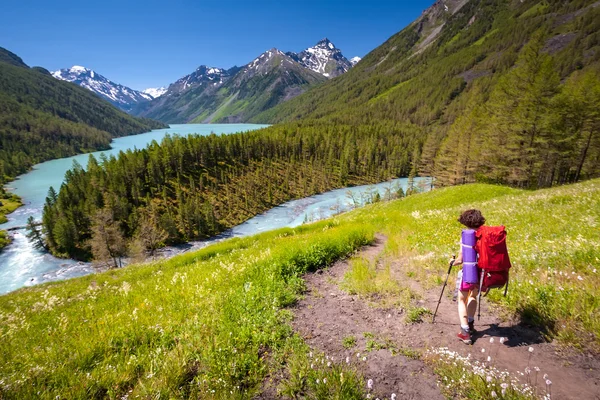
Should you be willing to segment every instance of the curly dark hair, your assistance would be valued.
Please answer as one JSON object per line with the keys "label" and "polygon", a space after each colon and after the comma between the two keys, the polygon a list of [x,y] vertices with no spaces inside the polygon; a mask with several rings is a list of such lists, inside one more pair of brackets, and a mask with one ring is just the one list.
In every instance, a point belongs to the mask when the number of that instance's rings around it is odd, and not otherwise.
{"label": "curly dark hair", "polygon": [[485,219],[479,210],[475,209],[471,209],[463,212],[458,219],[459,222],[464,225],[468,228],[473,229],[477,229],[485,224]]}

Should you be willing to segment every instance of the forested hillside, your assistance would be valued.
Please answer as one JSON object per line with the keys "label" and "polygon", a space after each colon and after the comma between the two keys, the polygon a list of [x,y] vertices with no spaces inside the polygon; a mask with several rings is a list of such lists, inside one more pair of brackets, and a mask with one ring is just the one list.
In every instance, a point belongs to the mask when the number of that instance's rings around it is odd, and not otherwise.
{"label": "forested hillside", "polygon": [[524,187],[538,187],[598,176],[600,172],[600,81],[600,3],[589,0],[562,2],[533,1],[459,0],[436,3],[415,22],[369,54],[349,72],[254,118],[254,122],[281,122],[295,120],[316,120],[325,125],[350,124],[356,126],[376,126],[382,123],[410,125],[422,134],[413,138],[407,152],[421,175],[434,175],[442,185],[479,181],[499,182]]}
{"label": "forested hillside", "polygon": [[29,68],[19,57],[0,47],[0,178],[2,182],[28,170],[33,164],[50,159],[63,157],[89,151],[108,148],[111,138],[135,133],[139,133],[164,126],[159,122],[132,117],[117,109],[88,91],[75,85],[57,80],[40,68]]}
{"label": "forested hillside", "polygon": [[[44,228],[49,246],[54,253],[88,259],[94,251],[100,257],[126,253],[125,244],[153,233],[154,242],[140,245],[148,250],[162,244],[212,235],[287,200],[353,184],[375,182],[398,176],[434,175],[438,185],[458,184],[477,180],[533,188],[575,181],[600,175],[600,3],[577,1],[565,3],[508,2],[493,0],[436,2],[421,18],[368,55],[349,72],[262,115],[257,121],[302,120],[280,124],[257,132],[228,137],[188,138],[168,138],[162,145],[124,155],[117,159],[91,161],[88,174],[78,167],[71,171],[60,193],[49,196],[44,215]],[[104,243],[103,249],[93,249],[93,242]],[[111,225],[111,231],[99,229]]]}
{"label": "forested hillside", "polygon": [[[347,127],[342,136],[334,134],[334,130],[318,126],[300,133],[292,128],[268,129],[232,135],[210,136],[166,137],[160,145],[156,142],[146,148],[99,160],[90,157],[86,170],[77,164],[66,176],[65,183],[58,194],[52,189],[47,197],[44,209],[43,226],[47,245],[54,254],[86,259],[93,255],[96,259],[110,260],[139,251],[151,251],[167,243],[177,243],[215,235],[285,201],[344,186],[382,181],[392,176],[406,175],[410,172],[401,168],[407,161],[399,157],[382,160],[377,147],[402,149],[403,141],[390,142],[398,136],[387,138],[384,133]],[[352,147],[345,146],[349,139]]]}

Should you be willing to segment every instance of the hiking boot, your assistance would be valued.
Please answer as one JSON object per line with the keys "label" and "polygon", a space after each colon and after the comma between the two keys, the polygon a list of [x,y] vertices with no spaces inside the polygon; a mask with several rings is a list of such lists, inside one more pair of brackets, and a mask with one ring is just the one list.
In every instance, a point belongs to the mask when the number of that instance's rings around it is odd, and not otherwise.
{"label": "hiking boot", "polygon": [[474,321],[470,321],[469,323],[468,321],[469,331],[472,335],[473,334],[477,332],[475,328],[474,327]]}
{"label": "hiking boot", "polygon": [[463,343],[468,344],[472,344],[472,340],[469,332],[461,328],[461,330],[457,335],[458,339],[462,341]]}

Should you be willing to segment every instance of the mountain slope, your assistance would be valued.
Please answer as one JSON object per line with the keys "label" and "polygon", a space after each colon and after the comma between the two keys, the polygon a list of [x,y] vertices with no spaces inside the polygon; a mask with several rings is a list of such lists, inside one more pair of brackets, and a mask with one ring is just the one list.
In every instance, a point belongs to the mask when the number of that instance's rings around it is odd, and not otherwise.
{"label": "mountain slope", "polygon": [[[406,132],[421,132],[407,141],[413,173],[437,176],[442,184],[464,183],[479,180],[510,183],[520,186],[535,187],[576,180],[583,175],[593,177],[600,173],[596,161],[600,156],[599,135],[591,133],[596,122],[586,122],[585,134],[578,133],[576,127],[585,122],[562,111],[568,107],[588,107],[591,116],[598,97],[593,90],[580,94],[584,87],[594,88],[600,74],[600,3],[593,0],[581,0],[568,2],[471,0],[438,1],[413,23],[367,55],[347,73],[253,118],[250,122],[273,123],[297,120],[317,120],[324,125],[394,125]],[[463,156],[459,149],[463,147],[482,149]],[[560,144],[568,141],[569,156],[564,154]],[[504,152],[499,157],[493,152],[499,149]]]}
{"label": "mountain slope", "polygon": [[12,53],[0,47],[0,179],[15,176],[26,171],[31,165],[46,160],[109,147],[111,138],[135,133],[139,133],[163,126],[155,121],[139,119],[125,114],[87,90],[72,84],[55,79],[43,68],[30,68],[22,62],[3,62],[2,60],[21,60]]}
{"label": "mountain slope", "polygon": [[279,50],[274,48],[267,51],[245,66],[234,76],[226,82],[215,92],[210,95],[203,104],[199,104],[195,109],[203,111],[194,118],[193,122],[207,123],[212,122],[245,122],[253,116],[276,105],[300,94],[310,86],[325,80],[322,75],[306,69]]}
{"label": "mountain slope", "polygon": [[132,110],[132,114],[156,119],[167,122],[176,123],[182,123],[189,122],[191,118],[189,114],[194,112],[196,107],[192,104],[196,98],[203,96],[206,93],[212,93],[217,85],[219,86],[239,70],[236,66],[228,70],[202,65],[192,73],[183,77],[171,84],[161,96],[148,103],[141,104]]}
{"label": "mountain slope", "polygon": [[167,122],[176,123],[195,122],[199,123],[220,122],[244,122],[255,115],[279,103],[287,100],[301,93],[311,85],[325,81],[325,77],[304,67],[279,50],[271,49],[243,67],[226,70],[201,66],[193,73],[172,84],[164,95],[150,103],[141,105],[133,111],[134,114],[157,119]]}
{"label": "mountain slope", "polygon": [[[449,342],[450,350],[476,361],[464,366],[460,359],[448,359],[450,372],[434,368],[439,383],[455,379],[447,398],[492,398],[490,391],[501,383],[489,367],[490,384],[482,384],[481,365],[491,353],[494,367],[507,373],[506,381],[527,379],[516,371],[537,366],[554,381],[552,398],[592,398],[598,391],[598,369],[592,368],[600,342],[600,323],[597,309],[600,281],[593,259],[600,257],[600,232],[589,224],[572,224],[573,220],[600,218],[600,180],[541,191],[521,191],[495,185],[468,185],[437,190],[391,202],[381,202],[325,221],[224,241],[165,260],[22,289],[0,297],[0,373],[5,391],[15,398],[36,398],[41,386],[47,398],[74,398],[103,397],[110,389],[115,397],[145,397],[150,389],[173,398],[229,398],[233,392],[240,398],[275,398],[268,377],[278,376],[277,385],[291,398],[367,398],[367,377],[376,379],[369,397],[390,398],[390,368],[385,369],[391,360],[407,364],[403,355],[390,356],[390,348],[411,356],[410,372],[422,352],[420,346],[439,348]],[[506,345],[479,339],[474,346],[464,346],[454,338],[454,330],[440,320],[454,321],[456,310],[449,310],[434,324],[425,316],[419,324],[408,324],[409,316],[434,308],[448,267],[447,261],[461,231],[456,216],[469,206],[481,209],[491,224],[506,224],[509,228],[511,257],[518,268],[512,268],[508,298],[492,292],[484,301],[509,320],[523,320],[518,329],[504,325],[491,327],[493,335],[511,337]],[[325,323],[338,322],[340,337],[294,334],[292,327],[302,323],[303,301],[317,297],[353,302],[338,313],[333,309]],[[311,271],[330,266],[338,259],[350,264],[342,282],[332,278],[333,292],[310,290]],[[373,262],[360,249],[373,253],[376,232],[389,239]],[[567,344],[586,350],[573,356],[559,345]],[[420,366],[416,377],[430,380],[429,366]],[[315,340],[327,344],[327,358],[314,347]],[[353,356],[348,366],[344,355],[366,353],[364,361]],[[368,367],[369,375],[356,379],[355,370]],[[584,389],[572,390],[573,381],[589,383]],[[351,324],[357,316],[367,316],[360,327]],[[531,324],[542,331],[527,337]],[[415,388],[399,383],[401,394]],[[531,354],[521,342],[526,341],[536,350]],[[360,329],[369,322],[369,336]],[[330,269],[316,274],[327,279]],[[294,304],[295,319],[290,317],[290,304]],[[421,286],[429,289],[423,297],[419,296]],[[545,341],[551,334],[560,344]],[[44,338],[44,351],[39,351],[40,337]],[[574,305],[590,312],[573,312]],[[453,304],[444,296],[442,306]],[[389,350],[364,352],[379,347]]]}
{"label": "mountain slope", "polygon": [[92,70],[79,66],[74,66],[68,69],[62,69],[52,72],[53,76],[58,79],[74,83],[95,93],[119,108],[127,112],[131,110],[135,105],[152,100],[154,98],[152,95],[132,89],[117,83],[113,82]]}

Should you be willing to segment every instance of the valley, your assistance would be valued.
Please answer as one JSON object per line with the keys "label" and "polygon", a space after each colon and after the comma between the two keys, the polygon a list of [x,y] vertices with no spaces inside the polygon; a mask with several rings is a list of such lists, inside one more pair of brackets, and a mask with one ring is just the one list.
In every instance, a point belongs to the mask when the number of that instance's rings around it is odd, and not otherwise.
{"label": "valley", "polygon": [[[139,50],[161,60],[138,71],[139,78],[121,71],[131,40],[114,40],[113,31],[88,42],[115,46],[115,57],[96,58],[90,47],[78,52],[81,61],[63,57],[66,68],[29,67],[18,55],[0,47],[0,167],[2,212],[14,211],[7,226],[29,225],[0,258],[0,398],[131,398],[292,399],[438,398],[535,400],[595,398],[599,396],[600,308],[598,277],[600,266],[600,2],[593,0],[553,1],[438,0],[358,57],[349,59],[327,38],[314,43],[314,31],[339,32],[341,45],[353,52],[388,19],[396,20],[417,3],[347,4],[343,11],[324,1],[317,12],[289,5],[247,8],[242,4],[228,10],[228,24],[209,31],[211,9],[201,3],[182,11],[177,3],[159,9],[149,3],[144,12],[179,10],[178,23],[157,28],[139,24]],[[485,297],[473,332],[459,326],[454,295],[458,268],[449,268],[449,258],[461,250],[459,214],[473,208],[481,210],[489,226],[505,225],[512,266],[507,296],[494,289]],[[167,71],[191,71],[165,85]],[[99,71],[131,86],[114,82],[88,67],[96,60]],[[244,47],[260,37],[260,50]],[[200,25],[191,9],[205,11]],[[103,265],[103,272],[93,273],[91,265]],[[474,343],[462,343],[469,333]]]}

